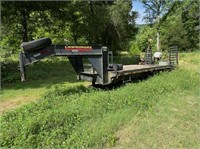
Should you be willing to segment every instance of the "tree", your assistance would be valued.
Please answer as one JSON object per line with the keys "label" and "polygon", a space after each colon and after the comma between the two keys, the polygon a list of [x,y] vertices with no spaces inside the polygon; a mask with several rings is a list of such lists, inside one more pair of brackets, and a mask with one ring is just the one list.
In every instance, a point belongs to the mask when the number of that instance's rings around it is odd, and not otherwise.
{"label": "tree", "polygon": [[[35,32],[37,31],[38,34],[39,29],[42,28],[43,34],[43,35],[50,30],[52,31],[57,28],[57,29],[60,27],[54,27],[59,21],[55,20],[56,16],[61,16],[61,12],[62,8],[66,6],[69,3],[63,2],[45,2],[23,1],[20,2],[16,1],[10,2],[6,1],[2,1],[1,4],[2,23],[1,25],[2,29],[2,33],[1,44],[7,46],[8,49],[12,48],[16,53],[22,42],[26,42],[34,39]],[[60,21],[59,25],[62,23]]]}
{"label": "tree", "polygon": [[135,42],[136,42],[139,48],[139,50],[144,52],[148,46],[148,40],[151,39],[152,39],[152,44],[153,44],[152,50],[155,50],[156,48],[154,45],[156,43],[154,39],[157,37],[155,37],[156,29],[152,27],[148,26],[150,25],[145,25],[147,26],[144,26],[141,28],[136,36]]}
{"label": "tree", "polygon": [[[89,43],[99,43],[107,46],[116,53],[119,50],[123,49],[127,44],[126,44],[132,36],[134,36],[133,32],[135,28],[134,24],[136,13],[131,12],[131,5],[133,1],[129,0],[125,2],[112,0],[114,1],[52,1],[48,2],[42,1],[38,2],[30,1],[24,1],[2,2],[2,22],[3,32],[1,42],[4,46],[9,40],[10,44],[9,46],[18,47],[21,43],[46,36],[50,37],[54,43],[63,43],[63,41],[66,37],[70,43],[76,44]],[[15,49],[15,52],[19,51]]]}
{"label": "tree", "polygon": [[174,45],[178,46],[179,50],[186,50],[190,47],[190,43],[188,39],[187,32],[184,28],[181,17],[181,14],[179,14],[175,13],[178,15],[173,15],[168,17],[166,20],[165,24],[164,24],[161,29],[162,39],[161,37],[162,45],[163,49],[167,49],[171,46],[175,46]]}
{"label": "tree", "polygon": [[161,50],[160,37],[160,20],[161,18],[167,11],[172,2],[171,0],[141,0],[141,1],[144,5],[146,9],[145,12],[148,14],[145,17],[146,21],[152,24],[155,23],[157,31],[157,44],[156,42],[157,46],[157,51],[160,51]]}
{"label": "tree", "polygon": [[199,33],[200,29],[199,20],[200,16],[199,11],[199,2],[196,0],[185,0],[182,5],[183,5],[182,10],[181,16],[182,18],[183,26],[184,28],[187,32],[188,39],[190,43],[190,47],[193,48],[197,48],[197,47],[199,43]]}
{"label": "tree", "polygon": [[199,24],[198,20],[199,16],[198,9],[198,5],[197,1],[194,1],[187,0],[183,1],[176,1],[173,5],[163,17],[162,16],[160,27],[161,25],[161,33],[162,37],[161,39],[163,47],[163,48],[167,49],[170,46],[175,45],[179,47],[179,50],[190,50],[197,47],[198,43],[199,43],[198,38],[198,28]]}
{"label": "tree", "polygon": [[[118,47],[113,47],[113,49],[120,49],[127,48],[127,47],[129,40],[135,36],[136,29],[135,28],[135,18],[137,17],[137,13],[132,11],[131,12],[132,6],[132,4],[130,0],[128,1],[116,1],[114,5],[109,9],[110,13],[110,28],[114,31],[111,33],[114,33],[113,40],[113,45],[118,45]],[[108,31],[109,33],[109,30]]]}
{"label": "tree", "polygon": [[[27,42],[28,40],[28,24],[30,16],[30,14],[33,10],[37,10],[40,9],[40,3],[32,2],[26,2],[28,1],[20,2],[15,2],[17,1],[9,2],[3,1],[2,4],[2,24],[4,24],[4,26],[10,26],[10,28],[15,27],[12,29],[18,28],[19,32],[17,33],[21,35],[21,38],[23,42]],[[18,25],[16,26],[11,26],[13,25]]]}

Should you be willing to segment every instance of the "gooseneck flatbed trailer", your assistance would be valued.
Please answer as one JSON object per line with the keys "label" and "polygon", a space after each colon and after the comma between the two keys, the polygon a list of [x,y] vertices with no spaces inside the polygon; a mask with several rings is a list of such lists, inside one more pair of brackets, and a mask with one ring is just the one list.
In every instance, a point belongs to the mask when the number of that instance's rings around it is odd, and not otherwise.
{"label": "gooseneck flatbed trailer", "polygon": [[[143,65],[128,65],[116,64],[110,63],[113,57],[111,52],[109,52],[107,47],[99,45],[83,45],[79,46],[75,45],[56,45],[52,44],[50,38],[41,38],[43,39],[36,40],[22,44],[22,50],[19,54],[19,65],[21,76],[21,82],[26,81],[26,66],[36,62],[40,60],[49,56],[66,56],[69,60],[77,75],[77,79],[82,80],[87,80],[92,82],[92,85],[98,84],[101,85],[107,85],[122,81],[124,82],[129,81],[138,76],[144,75],[148,75],[155,72],[165,70],[170,70],[175,66],[169,63],[162,65],[155,65],[151,64]],[[83,58],[86,58],[90,64],[91,68],[87,70]]]}

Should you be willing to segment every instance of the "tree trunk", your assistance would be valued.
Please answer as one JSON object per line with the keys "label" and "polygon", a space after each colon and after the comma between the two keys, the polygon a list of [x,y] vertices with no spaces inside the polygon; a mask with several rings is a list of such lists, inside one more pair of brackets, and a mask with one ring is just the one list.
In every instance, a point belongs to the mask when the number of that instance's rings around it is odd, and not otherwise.
{"label": "tree trunk", "polygon": [[28,40],[28,36],[27,23],[27,16],[26,18],[27,14],[25,13],[27,13],[25,9],[21,12],[22,18],[22,38],[23,42],[27,42]]}
{"label": "tree trunk", "polygon": [[93,1],[91,1],[89,2],[91,14],[95,13],[94,12],[94,8]]}
{"label": "tree trunk", "polygon": [[160,33],[158,28],[157,31],[157,51],[160,51],[161,50],[160,45]]}
{"label": "tree trunk", "polygon": [[160,51],[161,49],[160,45],[161,47],[160,40],[160,17],[161,16],[157,15],[157,21],[158,25],[157,30],[157,51]]}
{"label": "tree trunk", "polygon": [[78,39],[76,33],[73,33],[73,36],[74,44],[77,45],[77,41]]}

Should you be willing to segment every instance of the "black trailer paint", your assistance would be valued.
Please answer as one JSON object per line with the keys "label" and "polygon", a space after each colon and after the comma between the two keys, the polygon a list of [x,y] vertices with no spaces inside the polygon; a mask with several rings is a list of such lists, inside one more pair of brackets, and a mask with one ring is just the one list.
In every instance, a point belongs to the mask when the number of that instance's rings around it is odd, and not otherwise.
{"label": "black trailer paint", "polygon": [[[19,62],[21,78],[21,82],[26,80],[26,74],[25,67],[28,65],[38,61],[49,56],[66,56],[69,60],[73,67],[77,75],[77,79],[82,80],[87,80],[92,82],[92,85],[98,84],[103,85],[107,85],[121,81],[125,82],[130,81],[136,76],[144,75],[148,75],[151,73],[164,70],[170,70],[175,66],[171,64],[161,65],[163,66],[149,64],[143,65],[121,65],[113,64],[113,56],[111,51],[108,51],[107,47],[99,45],[83,45],[79,46],[75,45],[46,45],[46,47],[37,44],[35,49],[33,48],[34,46],[30,45],[30,50],[27,48],[19,53]],[[91,65],[91,69],[89,70],[84,68],[83,58],[87,58]],[[44,40],[47,40],[48,43],[52,43],[46,37],[42,40],[40,39],[38,40],[45,44]],[[26,43],[26,47],[30,44],[34,44],[34,40],[29,43]],[[43,48],[38,49],[38,46],[40,46]],[[35,43],[39,43],[37,39]],[[22,47],[23,49],[23,44]]]}

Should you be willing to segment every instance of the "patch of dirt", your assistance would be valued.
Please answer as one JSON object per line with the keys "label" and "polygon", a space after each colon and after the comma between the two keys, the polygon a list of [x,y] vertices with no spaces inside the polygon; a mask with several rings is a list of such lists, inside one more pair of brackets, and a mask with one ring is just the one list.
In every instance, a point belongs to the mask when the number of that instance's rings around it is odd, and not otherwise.
{"label": "patch of dirt", "polygon": [[118,140],[117,139],[116,146],[114,147],[119,148],[132,148],[133,139],[138,139],[133,137],[135,136],[137,136],[140,134],[138,134],[140,131],[138,126],[140,122],[138,118],[136,116],[131,122],[121,128],[116,132],[116,136]]}
{"label": "patch of dirt", "polygon": [[127,127],[121,129],[117,131],[116,135],[118,139],[117,145],[118,145],[119,148],[122,144],[122,146],[126,144],[130,144],[131,140],[130,132],[131,130],[131,126]]}
{"label": "patch of dirt", "polygon": [[22,106],[23,105],[27,104],[31,102],[35,102],[37,99],[33,97],[19,97],[21,98],[17,98],[10,100],[8,100],[0,102],[0,114],[2,114],[6,112],[17,108]]}

